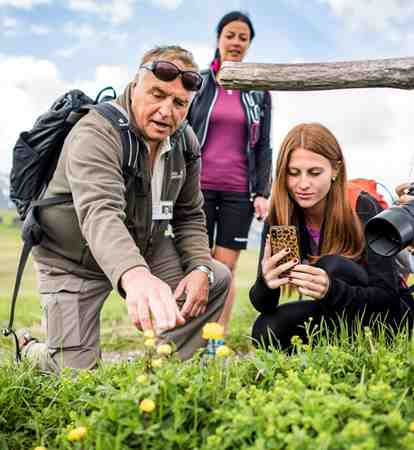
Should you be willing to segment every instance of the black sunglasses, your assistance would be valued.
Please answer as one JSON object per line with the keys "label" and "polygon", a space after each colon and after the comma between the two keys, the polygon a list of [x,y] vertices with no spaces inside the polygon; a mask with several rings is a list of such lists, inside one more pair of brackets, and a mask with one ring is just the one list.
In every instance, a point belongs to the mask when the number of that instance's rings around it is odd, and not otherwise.
{"label": "black sunglasses", "polygon": [[198,72],[190,70],[182,70],[171,62],[167,61],[153,61],[149,63],[141,65],[140,68],[144,68],[151,71],[159,80],[168,82],[176,79],[180,74],[184,88],[190,91],[197,91],[201,88],[203,80],[201,76]]}

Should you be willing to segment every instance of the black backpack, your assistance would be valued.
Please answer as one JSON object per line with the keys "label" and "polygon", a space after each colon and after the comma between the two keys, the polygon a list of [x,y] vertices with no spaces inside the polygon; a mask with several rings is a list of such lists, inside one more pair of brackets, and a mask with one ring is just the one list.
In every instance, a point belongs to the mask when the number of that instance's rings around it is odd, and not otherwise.
{"label": "black backpack", "polygon": [[[59,97],[47,112],[39,116],[31,130],[21,133],[13,149],[13,160],[10,178],[10,198],[15,203],[19,216],[23,222],[22,231],[23,246],[19,261],[11,305],[9,324],[2,332],[4,336],[13,335],[16,343],[16,358],[20,361],[20,355],[17,337],[12,327],[14,319],[15,305],[25,265],[32,248],[41,242],[43,234],[38,214],[39,208],[59,204],[72,202],[72,195],[64,195],[43,199],[44,194],[56,168],[63,145],[65,139],[77,121],[93,108],[108,120],[120,132],[123,148],[123,172],[125,177],[138,175],[137,158],[139,147],[139,142],[135,134],[130,131],[128,117],[117,107],[108,102],[116,97],[114,89],[110,87],[102,89],[94,100],[79,90],[72,90]],[[103,95],[107,90],[111,90],[111,95]]]}

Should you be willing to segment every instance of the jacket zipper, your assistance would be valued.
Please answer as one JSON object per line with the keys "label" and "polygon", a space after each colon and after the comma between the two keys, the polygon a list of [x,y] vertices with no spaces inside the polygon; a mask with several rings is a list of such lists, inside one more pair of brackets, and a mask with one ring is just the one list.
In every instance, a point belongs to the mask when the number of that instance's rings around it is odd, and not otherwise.
{"label": "jacket zipper", "polygon": [[217,99],[218,95],[218,89],[217,85],[215,81],[215,77],[213,75],[213,78],[215,86],[215,93],[213,99],[213,100],[208,111],[206,121],[202,139],[200,145],[200,149],[202,148],[205,142],[208,128],[210,118],[212,111]]}
{"label": "jacket zipper", "polygon": [[152,222],[152,197],[151,174],[151,170],[150,166],[148,149],[143,153],[145,162],[145,165],[147,169],[146,174],[145,180],[142,182],[147,184],[148,193],[147,196],[147,202],[148,206],[147,211],[147,215],[145,227],[145,232],[144,236],[148,239],[144,239],[147,243],[145,250],[142,254],[146,255],[152,245],[152,234],[151,230]]}
{"label": "jacket zipper", "polygon": [[[170,163],[170,157],[169,153],[167,153],[164,162],[164,176],[162,182],[161,194],[160,199],[161,201],[166,200],[167,200],[166,195],[168,190],[167,188],[167,184],[171,180],[167,180],[166,176],[166,173],[171,173],[171,172],[168,166]],[[152,235],[156,237],[159,232],[163,227],[164,220],[156,220],[152,229],[151,239],[152,241]],[[170,152],[174,150],[174,148],[178,144],[174,143],[170,151]]]}
{"label": "jacket zipper", "polygon": [[241,97],[244,110],[247,121],[247,138],[246,151],[248,167],[248,176],[249,192],[251,197],[255,194],[252,192],[251,171],[251,164],[250,160],[251,156],[250,141],[251,127],[252,121],[246,99],[245,100],[244,92],[241,92]]}

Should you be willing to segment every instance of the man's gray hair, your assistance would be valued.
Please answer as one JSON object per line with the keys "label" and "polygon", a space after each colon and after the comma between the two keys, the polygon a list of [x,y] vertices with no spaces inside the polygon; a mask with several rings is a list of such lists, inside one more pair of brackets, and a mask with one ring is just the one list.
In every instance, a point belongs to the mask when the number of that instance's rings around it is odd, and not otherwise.
{"label": "man's gray hair", "polygon": [[[165,60],[170,61],[177,60],[183,63],[183,64],[187,69],[192,70],[199,71],[199,67],[195,61],[193,54],[189,51],[179,46],[173,45],[168,46],[158,46],[146,52],[143,57],[140,63],[140,66],[149,62],[156,60]],[[136,78],[138,78],[139,70],[136,75]]]}

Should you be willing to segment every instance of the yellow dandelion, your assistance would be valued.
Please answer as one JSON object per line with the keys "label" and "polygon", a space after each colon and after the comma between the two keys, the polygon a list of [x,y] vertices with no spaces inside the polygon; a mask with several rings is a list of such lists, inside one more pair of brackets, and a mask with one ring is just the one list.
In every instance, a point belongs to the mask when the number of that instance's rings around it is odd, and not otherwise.
{"label": "yellow dandelion", "polygon": [[153,400],[149,399],[145,399],[140,402],[139,407],[141,411],[147,413],[151,413],[155,408],[155,403]]}
{"label": "yellow dandelion", "polygon": [[147,338],[149,339],[145,339],[144,343],[144,347],[145,346],[149,348],[152,348],[156,346],[156,340],[153,338]]}
{"label": "yellow dandelion", "polygon": [[292,345],[301,346],[299,345],[303,344],[303,342],[301,338],[297,335],[293,335],[291,339],[291,343]]}
{"label": "yellow dandelion", "polygon": [[217,348],[216,353],[217,356],[223,358],[227,357],[231,354],[231,350],[228,346],[224,345],[222,345]]}
{"label": "yellow dandelion", "polygon": [[137,382],[140,384],[145,384],[147,383],[149,379],[147,375],[143,374],[142,374],[137,377]]}
{"label": "yellow dandelion", "polygon": [[158,354],[161,355],[167,356],[171,355],[172,351],[172,347],[168,344],[162,344],[158,346],[157,351]]}
{"label": "yellow dandelion", "polygon": [[155,337],[155,333],[151,330],[145,330],[143,335],[144,335],[145,340],[146,339],[154,339]]}
{"label": "yellow dandelion", "polygon": [[43,446],[38,446],[33,449],[35,450],[47,450],[47,448]]}
{"label": "yellow dandelion", "polygon": [[412,421],[409,426],[409,431],[414,433],[414,421]]}
{"label": "yellow dandelion", "polygon": [[223,339],[224,337],[224,327],[218,323],[212,322],[210,322],[205,325],[202,330],[202,337],[207,340],[210,339]]}
{"label": "yellow dandelion", "polygon": [[163,360],[160,358],[156,358],[151,361],[151,366],[154,368],[158,368],[162,367],[163,363]]}
{"label": "yellow dandelion", "polygon": [[80,427],[78,427],[70,431],[67,436],[68,440],[72,442],[75,441],[80,441],[84,439],[87,433],[87,428],[82,426]]}

